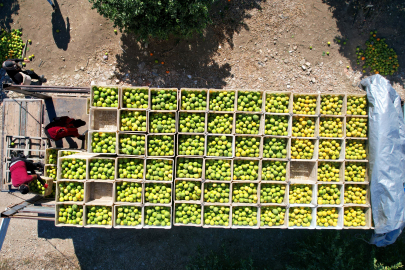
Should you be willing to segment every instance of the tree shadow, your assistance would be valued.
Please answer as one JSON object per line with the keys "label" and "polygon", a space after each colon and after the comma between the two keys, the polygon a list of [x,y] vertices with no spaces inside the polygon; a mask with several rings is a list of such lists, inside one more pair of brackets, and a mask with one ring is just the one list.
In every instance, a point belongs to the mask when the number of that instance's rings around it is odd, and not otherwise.
{"label": "tree shadow", "polygon": [[56,7],[52,14],[52,31],[53,37],[58,48],[66,51],[71,38],[70,35],[70,26],[69,17],[66,17],[66,22],[65,24],[64,18],[59,7],[57,0],[54,0],[55,7]]}
{"label": "tree shadow", "polygon": [[[365,43],[370,37],[370,31],[377,31],[377,37],[381,38],[385,38],[389,47],[394,49],[397,53],[400,67],[394,75],[384,76],[393,83],[397,83],[404,87],[405,79],[405,70],[403,66],[405,62],[405,45],[403,41],[405,37],[405,1],[401,0],[377,0],[373,1],[361,0],[352,0],[348,1],[334,0],[324,0],[322,1],[331,7],[329,9],[335,19],[341,34],[341,36],[335,38],[335,42],[340,39],[340,43],[336,43],[340,46],[339,52],[350,61],[352,69],[363,73],[363,68],[364,62],[360,60],[359,65],[356,53],[356,49],[359,45],[362,49],[365,49]],[[361,78],[372,75],[367,71]],[[342,43],[347,39],[346,46]]]}
{"label": "tree shadow", "polygon": [[19,11],[20,7],[17,0],[6,0],[8,1],[4,1],[0,2],[0,13],[0,29],[5,29],[9,31],[12,29],[12,25],[14,21],[12,18],[13,13],[14,14],[18,14],[18,9]]}
{"label": "tree shadow", "polygon": [[117,67],[122,74],[121,80],[125,82],[133,85],[157,87],[198,87],[221,88],[226,85],[225,79],[231,76],[231,65],[227,63],[220,64],[211,58],[215,55],[221,55],[219,48],[225,44],[233,48],[233,37],[243,29],[249,30],[248,26],[243,22],[252,16],[247,12],[254,9],[261,9],[260,3],[265,0],[245,0],[243,1],[217,2],[212,9],[211,15],[213,22],[204,32],[202,35],[196,35],[192,38],[188,39],[180,39],[172,36],[169,40],[149,40],[146,48],[140,44],[135,36],[129,33],[124,33],[121,39],[121,45],[122,53],[117,55]]}
{"label": "tree shadow", "polygon": [[[245,230],[207,229],[199,227],[173,227],[169,230],[159,229],[143,229],[139,230],[129,229],[78,228],[66,227],[55,227],[54,222],[44,221],[38,221],[38,237],[45,239],[72,239],[75,252],[80,265],[81,269],[184,269],[191,264],[191,269],[236,269],[227,264],[216,267],[211,262],[201,263],[195,262],[195,258],[205,261],[207,255],[213,252],[218,255],[220,264],[225,258],[228,262],[252,259],[255,267],[242,269],[286,269],[286,265],[293,263],[302,264],[298,269],[308,269],[304,267],[312,264],[323,265],[330,263],[333,256],[338,254],[348,264],[353,263],[352,269],[370,269],[367,265],[372,265],[375,257],[381,262],[390,265],[399,261],[403,261],[405,246],[404,235],[400,236],[394,244],[386,248],[377,248],[367,243],[372,233],[369,229],[363,231],[353,230],[285,230],[281,229],[255,230]],[[356,265],[353,260],[360,257],[362,261]],[[292,253],[307,255],[299,257]],[[56,244],[54,248],[62,254],[58,249]],[[229,259],[224,256],[225,250]],[[335,266],[329,269],[339,269]]]}

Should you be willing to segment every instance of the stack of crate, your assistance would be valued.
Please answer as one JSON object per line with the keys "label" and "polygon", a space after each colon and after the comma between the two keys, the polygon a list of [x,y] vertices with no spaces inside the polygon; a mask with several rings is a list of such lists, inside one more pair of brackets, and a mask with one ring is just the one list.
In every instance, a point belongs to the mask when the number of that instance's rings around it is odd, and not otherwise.
{"label": "stack of crate", "polygon": [[[327,94],[312,94],[254,90],[192,89],[157,89],[141,87],[109,87],[118,93],[118,107],[95,107],[96,103],[91,100],[88,152],[94,154],[84,159],[87,165],[85,179],[74,180],[84,182],[83,211],[105,211],[110,225],[91,224],[85,215],[82,223],[85,227],[146,228],[169,228],[173,226],[198,226],[206,228],[286,228],[329,229],[358,228],[367,229],[371,227],[371,212],[368,177],[367,114],[357,115],[355,97],[366,100],[365,95]],[[115,143],[115,152],[102,153],[95,145],[93,139],[102,137],[103,132],[116,137],[105,143]],[[365,152],[359,155],[350,153],[347,146],[361,145]],[[297,106],[298,102],[313,105],[303,110]],[[363,221],[356,225],[351,220],[355,215]],[[339,106],[327,106],[335,101]],[[329,148],[333,148],[333,154],[329,155]],[[62,182],[70,179],[57,178]],[[352,131],[364,129],[359,133]],[[301,151],[309,153],[303,156]],[[329,216],[334,220],[329,223]]]}

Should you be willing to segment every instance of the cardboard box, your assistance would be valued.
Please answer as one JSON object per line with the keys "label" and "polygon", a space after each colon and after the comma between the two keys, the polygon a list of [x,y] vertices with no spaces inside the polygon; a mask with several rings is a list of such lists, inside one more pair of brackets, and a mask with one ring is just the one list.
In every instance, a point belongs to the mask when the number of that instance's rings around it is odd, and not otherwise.
{"label": "cardboard box", "polygon": [[[206,116],[207,121],[206,130],[207,135],[223,135],[221,134],[228,135],[234,135],[235,133],[236,114],[233,112],[208,112]],[[232,117],[232,128],[230,131],[230,133],[214,133],[209,129],[210,123],[214,121],[216,116],[221,114],[224,115],[226,114]]]}
{"label": "cardboard box", "polygon": [[[55,204],[55,226],[58,227],[75,227],[79,228],[83,227],[83,225],[77,224],[68,224],[59,222],[59,211],[60,207],[64,207],[68,204]],[[84,207],[84,205],[76,204],[78,205],[78,209],[83,209]],[[84,212],[81,219],[83,220],[85,219]]]}
{"label": "cardboard box", "polygon": [[[147,110],[131,109],[119,109],[117,115],[117,130],[120,132],[131,133],[135,133],[135,134],[139,133],[144,134],[148,132],[149,120],[149,114]],[[145,125],[146,123],[145,131],[138,131],[126,130],[122,130],[122,125],[121,116],[123,112],[129,112],[139,112],[140,114],[145,116],[146,118]]]}
{"label": "cardboard box", "polygon": [[158,205],[154,204],[153,206],[152,204],[148,206],[145,206],[144,211],[143,219],[144,224],[143,228],[148,229],[171,229],[172,227],[172,223],[173,215],[172,206],[163,206],[166,210],[170,211],[170,222],[168,225],[162,226],[148,225],[145,223],[145,219],[147,214],[147,210],[151,207],[155,207],[158,206],[162,207],[162,205]]}
{"label": "cardboard box", "polygon": [[346,113],[346,105],[347,100],[346,98],[346,94],[341,93],[333,94],[325,93],[321,93],[320,96],[320,113],[322,117],[324,116],[331,117],[336,116],[338,115],[328,114],[322,113],[322,101],[323,99],[329,97],[327,96],[334,97],[341,97],[343,98],[342,101],[341,116],[344,116]]}
{"label": "cardboard box", "polygon": [[[83,223],[85,228],[102,228],[111,229],[112,227],[112,223],[115,215],[114,210],[114,208],[112,204],[110,205],[104,205],[96,203],[92,204],[88,204],[86,203],[84,207]],[[87,223],[88,219],[87,215],[89,211],[90,208],[94,206],[105,206],[109,209],[111,209],[111,214],[112,212],[111,219],[111,225],[105,224],[107,225],[101,225],[89,224]]]}
{"label": "cardboard box", "polygon": [[[261,147],[261,158],[264,160],[270,160],[287,161],[290,159],[291,155],[291,139],[283,136],[264,136],[262,140]],[[287,153],[285,157],[279,158],[269,158],[267,157],[265,152],[265,148],[269,143],[272,139],[284,140],[286,143],[287,144],[286,149]]]}
{"label": "cardboard box", "polygon": [[[259,201],[258,201],[260,206],[287,206],[289,203],[288,199],[289,193],[289,185],[285,183],[281,182],[283,183],[259,183]],[[262,190],[266,188],[271,186],[272,185],[276,185],[283,186],[285,187],[284,192],[285,190],[284,198],[282,202],[283,203],[275,203],[263,202],[262,199]]]}
{"label": "cardboard box", "polygon": [[309,93],[293,93],[293,101],[292,112],[294,115],[303,116],[308,116],[308,114],[305,114],[294,113],[294,102],[295,98],[308,96],[312,97],[316,97],[316,109],[314,114],[309,114],[310,115],[319,116],[320,114],[320,96],[319,94]]}
{"label": "cardboard box", "polygon": [[[202,194],[201,199],[204,205],[221,205],[230,206],[232,201],[232,191],[231,182],[219,181],[212,181],[208,182],[203,182],[202,185]],[[204,195],[207,193],[205,192],[212,184],[216,184],[219,185],[223,184],[226,186],[223,188],[228,188],[229,190],[228,202],[221,203],[219,202],[209,202],[205,199]]]}
{"label": "cardboard box", "polygon": [[[346,133],[346,123],[345,119],[347,119],[343,116],[321,116],[319,120],[319,134],[320,139],[345,139]],[[322,121],[330,121],[327,119],[333,119],[333,121],[336,121],[336,119],[340,119],[341,123],[342,123],[342,127],[341,132],[342,130],[341,137],[335,137],[337,136],[331,137],[327,137],[326,135],[328,134],[322,134],[321,128],[325,125],[321,124],[324,122]]]}
{"label": "cardboard box", "polygon": [[[262,174],[261,176],[262,169],[261,167],[262,163],[261,163],[259,158],[255,159],[245,158],[235,158],[233,162],[233,170],[232,174],[233,174],[232,182],[249,183],[259,183],[261,179]],[[258,167],[257,174],[257,178],[254,180],[243,180],[239,179],[242,177],[237,177],[235,174],[235,168],[237,167],[237,163],[239,163],[240,162],[244,162],[242,163],[249,162],[254,162]]]}
{"label": "cardboard box", "polygon": [[[173,134],[150,134],[146,135],[146,156],[152,158],[162,157],[169,158],[174,158],[175,156],[175,147],[176,143],[175,140],[176,138],[175,133],[171,133]],[[149,154],[149,141],[155,139],[162,139],[163,137],[164,136],[168,136],[172,138],[173,145],[173,149],[169,149],[173,151],[173,155],[170,155],[170,152],[168,153],[169,155],[160,155],[154,156]],[[165,151],[164,153],[166,153]]]}
{"label": "cardboard box", "polygon": [[[365,230],[373,228],[372,227],[372,209],[371,207],[353,206],[344,206],[343,209],[343,229],[361,229]],[[355,226],[357,227],[349,226],[351,227],[344,225],[344,213],[345,211],[350,209],[351,208],[358,208],[362,209],[365,214],[365,226]]]}
{"label": "cardboard box", "polygon": [[316,208],[314,207],[304,206],[311,210],[311,215],[312,219],[309,227],[295,226],[290,226],[289,224],[290,218],[290,214],[292,210],[293,212],[295,208],[301,208],[299,207],[289,207],[288,210],[288,220],[287,225],[288,229],[315,229],[316,227]]}
{"label": "cardboard box", "polygon": [[263,113],[264,111],[264,106],[263,97],[264,92],[263,90],[251,89],[237,89],[235,98],[236,100],[236,109],[235,107],[236,112],[250,112],[248,111],[240,111],[238,105],[238,100],[240,93],[252,92],[256,92],[260,93],[260,98],[259,98],[262,102],[261,106],[259,111],[254,111],[254,113]]}
{"label": "cardboard box", "polygon": [[[235,139],[234,146],[234,153],[235,157],[239,157],[247,159],[255,159],[262,158],[263,156],[263,137],[258,135],[235,135],[234,141]],[[238,139],[240,139],[241,138],[249,138],[248,141],[251,141],[253,137],[257,139],[255,140],[259,142],[258,150],[259,150],[258,156],[257,154],[255,157],[248,157],[240,155],[240,154],[238,151]],[[249,150],[250,149],[253,148],[247,145]]]}
{"label": "cardboard box", "polygon": [[285,206],[267,206],[261,205],[260,210],[260,221],[261,223],[265,221],[262,220],[264,219],[262,215],[265,210],[271,207],[280,207],[284,209],[285,209],[284,222],[284,224],[282,225],[269,226],[265,224],[264,226],[260,225],[259,229],[287,229],[288,225],[288,208]]}
{"label": "cardboard box", "polygon": [[[140,86],[138,87],[130,87],[124,86],[119,88],[119,108],[125,109],[142,110],[146,110],[151,108],[150,103],[151,105],[151,98],[150,91],[149,87]],[[139,89],[145,91],[148,96],[148,101],[147,108],[129,108],[125,105],[124,104],[123,99],[125,90],[128,90],[126,89],[130,90],[134,89],[135,90]]]}
{"label": "cardboard box", "polygon": [[[341,230],[343,227],[343,207],[339,207],[333,206],[335,207],[325,206],[318,206],[316,210],[318,211],[319,210],[325,208],[334,208],[337,210],[338,214],[338,219],[337,226],[330,226],[325,227],[323,226],[319,226],[316,222],[316,229],[324,230],[325,229],[330,229]],[[317,217],[318,219],[318,214]]]}
{"label": "cardboard box", "polygon": [[[119,157],[116,159],[115,166],[116,166],[115,170],[115,174],[116,180],[120,180],[130,182],[142,182],[145,178],[145,169],[146,167],[145,162],[145,158],[126,157]],[[127,159],[130,163],[132,159],[133,160],[139,160],[143,165],[143,176],[144,177],[135,179],[131,178],[121,178],[119,171],[120,167],[119,169],[120,160],[124,160]]]}
{"label": "cardboard box", "polygon": [[[86,191],[85,184],[83,181],[77,180],[70,180],[66,181],[59,181],[56,183],[55,184],[56,188],[55,195],[55,202],[58,204],[67,204],[65,205],[72,204],[77,204],[79,205],[84,204],[84,199],[86,195]],[[59,185],[62,183],[70,183],[73,182],[79,183],[82,185],[82,189],[85,191],[81,195],[82,200],[80,201],[65,201],[61,202],[60,199],[61,188]]]}
{"label": "cardboard box", "polygon": [[[232,222],[232,209],[230,205],[228,206],[215,204],[211,204],[207,205],[208,204],[204,204],[203,209],[203,228],[227,228],[227,229],[231,228]],[[229,217],[228,224],[227,226],[223,225],[211,225],[205,224],[205,213],[208,211],[206,210],[210,207],[217,207],[219,208],[224,207],[228,209],[229,209]]]}
{"label": "cardboard box", "polygon": [[292,160],[290,163],[290,180],[293,184],[294,183],[296,182],[313,184],[317,182],[317,170],[318,166],[317,161],[301,160]]}
{"label": "cardboard box", "polygon": [[108,85],[102,86],[96,85],[92,85],[90,88],[90,109],[93,108],[100,108],[112,110],[116,110],[119,108],[119,104],[118,102],[118,107],[103,107],[93,106],[94,102],[94,92],[93,88],[95,87],[100,88],[110,88],[115,91],[118,96],[119,94],[119,87],[117,86]]}
{"label": "cardboard box", "polygon": [[98,180],[100,181],[86,182],[85,183],[85,196],[84,201],[86,205],[95,205],[112,206],[114,201],[113,194],[113,183],[102,180]]}
{"label": "cardboard box", "polygon": [[[330,182],[325,182],[321,183],[321,182],[317,184],[317,203],[319,207],[342,207],[344,203],[344,184],[338,184]],[[326,186],[324,187],[331,186],[332,185],[336,185],[340,192],[340,196],[339,197],[340,203],[338,204],[320,204],[319,201],[320,196],[319,195],[319,191],[321,187],[322,186]]]}
{"label": "cardboard box", "polygon": [[[204,176],[203,180],[205,180],[205,182],[218,182],[216,181],[225,182],[230,182],[233,178],[233,161],[234,160],[225,158],[219,157],[221,158],[205,158],[204,161],[204,167],[203,165],[204,171]],[[224,162],[228,163],[230,166],[230,180],[224,180],[210,179],[210,174],[207,174],[207,161],[209,161],[210,160],[221,160]]]}
{"label": "cardboard box", "polygon": [[[310,140],[314,146],[313,153],[313,155],[311,159],[294,159],[291,153],[292,152],[290,149],[291,159],[292,161],[296,160],[300,161],[304,160],[305,161],[317,161],[318,159],[319,141],[318,139],[312,139],[302,138],[298,138],[301,140]],[[291,148],[295,146],[295,141],[299,139],[294,138],[292,139],[291,140]]]}
{"label": "cardboard box", "polygon": [[171,161],[172,163],[172,172],[170,180],[166,181],[162,180],[162,182],[168,182],[166,183],[173,182],[174,176],[175,170],[174,172],[175,165],[175,161],[174,159],[166,158],[148,158],[146,159],[145,174],[145,180],[157,181],[159,180],[153,180],[148,178],[148,173],[149,175],[148,169],[148,165],[152,160],[156,160]]}
{"label": "cardboard box", "polygon": [[[179,120],[178,119],[178,115],[176,111],[163,111],[151,110],[153,111],[148,111],[148,116],[147,129],[149,133],[149,134],[160,135],[165,135],[174,134],[178,132],[178,124]],[[154,132],[154,130],[151,126],[151,122],[155,114],[162,114],[170,116],[171,118],[175,120],[175,132]]]}
{"label": "cardboard box", "polygon": [[[292,137],[292,123],[293,117],[287,114],[281,114],[283,115],[278,114],[266,113],[263,116],[263,135],[269,136],[280,137],[289,138],[291,135]],[[288,134],[287,136],[281,135],[273,135],[269,132],[271,131],[267,131],[266,126],[266,120],[270,119],[275,116],[280,117],[287,118],[288,122],[288,126],[287,130]]]}
{"label": "cardboard box", "polygon": [[[121,157],[132,157],[141,158],[145,158],[147,154],[147,136],[149,135],[143,134],[138,134],[122,132],[120,132],[118,133],[117,134],[116,153]],[[144,147],[145,153],[143,154],[139,153],[139,155],[130,155],[122,153],[121,149],[122,151],[120,140],[125,136],[132,136],[132,135],[144,137],[145,141]]]}
{"label": "cardboard box", "polygon": [[[320,120],[318,116],[314,115],[302,116],[304,115],[295,115],[292,117],[291,138],[297,139],[295,138],[304,139],[317,139],[319,136],[320,124]],[[309,134],[309,136],[294,136],[296,135],[293,129],[297,123],[298,123],[300,118],[304,118],[305,122],[306,121],[310,120],[314,122],[315,126],[315,128],[313,132],[313,134]]]}
{"label": "cardboard box", "polygon": [[[260,200],[260,188],[258,183],[238,183],[232,182],[231,187],[231,203],[233,206],[236,205],[246,205],[251,206],[258,205],[258,204]],[[252,184],[255,186],[252,188],[256,188],[256,194],[252,193],[252,195],[256,195],[257,196],[257,200],[255,203],[254,201],[251,203],[243,201],[244,202],[238,202],[233,199],[234,194],[235,190],[236,187],[240,187],[242,185],[247,185],[251,186],[249,185]]]}
{"label": "cardboard box", "polygon": [[[255,206],[247,204],[240,204],[236,205],[232,205],[232,224],[231,228],[234,229],[259,229],[260,225],[260,211],[258,206],[257,205]],[[245,208],[243,207],[251,207],[254,209],[256,209],[257,213],[256,217],[257,219],[257,224],[253,226],[245,225],[235,225],[233,220],[233,216],[234,216],[236,211],[241,208]]]}
{"label": "cardboard box", "polygon": [[[176,202],[174,203],[174,207],[173,216],[174,214],[173,225],[176,226],[187,226],[198,227],[202,227],[203,223],[203,219],[202,208],[203,206],[199,203],[190,203],[180,202]],[[178,209],[179,205],[180,206],[184,204],[191,205],[197,205],[197,206],[201,211],[201,216],[199,220],[200,222],[199,224],[190,222],[186,224],[182,223],[176,223],[176,213]]]}
{"label": "cardboard box", "polygon": [[[114,214],[113,223],[113,227],[117,229],[142,229],[144,224],[144,209],[142,206],[138,206],[131,204],[122,204],[118,205],[114,205]],[[141,216],[141,222],[140,224],[135,226],[125,225],[118,225],[116,222],[119,213],[118,209],[121,207],[125,207],[126,206],[136,207],[140,210]]]}
{"label": "cardboard box", "polygon": [[[316,207],[317,205],[317,186],[316,184],[312,184],[305,182],[294,182],[289,185],[289,196],[288,194],[289,206],[292,207]],[[293,192],[293,185],[304,185],[309,186],[312,191],[312,199],[310,203],[305,203],[307,204],[301,203],[290,203],[291,192],[292,194]]]}
{"label": "cardboard box", "polygon": [[[293,97],[292,92],[288,91],[265,91],[265,93],[263,96],[263,111],[267,113],[270,113],[276,115],[291,115],[293,112]],[[274,113],[266,109],[266,102],[267,96],[271,96],[272,95],[285,95],[289,97],[288,113]]]}
{"label": "cardboard box", "polygon": [[[208,96],[209,92],[208,89],[190,88],[182,88],[180,89],[179,104],[179,111],[182,112],[204,112],[208,111],[209,108],[208,103]],[[206,104],[206,109],[202,111],[200,110],[187,110],[186,108],[182,108],[182,96],[184,92],[191,92],[189,91],[198,93],[199,92],[205,96]]]}
{"label": "cardboard box", "polygon": [[[178,157],[205,157],[207,152],[206,145],[206,135],[203,133],[197,133],[191,134],[179,133],[177,134],[176,147],[176,153]],[[181,139],[186,137],[189,136],[199,136],[204,138],[204,150],[203,155],[190,155],[180,154],[180,150],[179,148]]]}
{"label": "cardboard box", "polygon": [[[218,134],[216,135],[207,135],[205,140],[206,156],[206,157],[211,158],[211,157],[215,158],[231,158],[235,157],[235,137],[234,135],[222,134]],[[210,155],[208,145],[209,140],[211,140],[211,138],[216,139],[213,137],[222,137],[220,136],[225,136],[229,138],[231,138],[232,146],[232,152],[231,156],[214,156]],[[245,136],[247,136],[246,134]]]}
{"label": "cardboard box", "polygon": [[344,164],[344,170],[343,174],[345,175],[346,167],[350,165],[351,164],[355,164],[364,165],[366,170],[365,173],[365,181],[358,182],[352,181],[346,181],[346,177],[344,175],[344,183],[347,184],[367,184],[370,182],[369,173],[369,164],[368,162],[356,161],[345,161]]}
{"label": "cardboard box", "polygon": [[[143,198],[142,200],[145,206],[149,206],[153,205],[160,206],[164,206],[171,207],[172,205],[174,194],[173,183],[169,182],[169,183],[162,181],[147,181],[144,183],[143,192]],[[149,202],[147,198],[147,193],[150,192],[146,190],[153,185],[159,185],[160,187],[164,185],[166,188],[170,188],[170,199],[168,203],[161,203],[153,202]]]}
{"label": "cardboard box", "polygon": [[[150,88],[150,109],[154,111],[165,112],[177,112],[177,111],[179,107],[179,90],[176,88]],[[176,103],[175,103],[177,107],[175,109],[171,110],[165,110],[161,109],[159,110],[155,110],[153,106],[154,106],[153,102],[152,101],[154,98],[154,96],[157,91],[161,91],[162,90],[175,91],[176,93]]]}
{"label": "cardboard box", "polygon": [[[144,183],[135,182],[131,182],[123,180],[118,180],[113,183],[113,195],[114,205],[125,205],[136,206],[134,205],[142,206],[144,202],[143,200],[144,196],[145,188]],[[136,202],[118,201],[117,198],[118,195],[117,186],[122,185],[122,182],[127,182],[129,186],[130,185],[135,184],[140,185],[141,189],[142,189],[141,194],[140,202]]]}
{"label": "cardboard box", "polygon": [[[286,183],[290,181],[290,164],[291,162],[287,160],[288,161],[282,160],[277,160],[273,159],[271,160],[263,159],[261,162],[261,173],[260,178],[262,183]],[[286,169],[286,174],[284,175],[285,179],[285,181],[278,180],[274,179],[269,179],[265,180],[265,178],[263,175],[263,169],[269,162],[270,164],[273,162],[283,162],[286,164],[285,171]]]}
{"label": "cardboard box", "polygon": [[[204,176],[205,171],[204,164],[204,160],[201,156],[201,158],[187,157],[178,157],[177,155],[176,159],[175,176],[176,181],[177,180],[200,180],[205,179],[205,174]],[[198,178],[192,178],[180,177],[178,176],[178,172],[179,168],[178,167],[180,162],[185,159],[188,159],[190,163],[191,162],[196,162],[200,161],[201,163],[201,171],[202,169],[201,176]]]}
{"label": "cardboard box", "polygon": [[[345,179],[345,162],[343,161],[327,161],[322,160],[318,161],[318,166],[317,183],[319,184],[323,184],[327,183],[332,184],[343,184]],[[319,180],[321,176],[319,170],[321,170],[321,167],[324,163],[329,164],[331,167],[333,164],[337,164],[339,168],[339,173],[338,178],[339,176],[339,180],[338,182],[328,181],[323,181]],[[329,179],[330,181],[330,178]]]}
{"label": "cardboard box", "polygon": [[[227,112],[232,113],[236,111],[237,97],[237,90],[231,89],[209,89],[208,104],[208,108],[209,112]],[[232,92],[236,93],[234,95],[235,100],[234,101],[234,105],[232,109],[228,111],[221,111],[211,110],[210,108],[210,104],[212,97],[213,93],[215,93],[216,92]]]}
{"label": "cardboard box", "polygon": [[[208,113],[199,111],[179,111],[181,112],[178,112],[177,120],[178,118],[177,125],[177,130],[179,133],[192,135],[197,134],[201,134],[201,133],[205,134],[207,131]],[[193,115],[195,114],[201,116],[199,117],[204,117],[204,131],[202,132],[197,132],[183,131],[181,127],[180,126],[181,117],[183,116],[185,117],[189,115]]]}
{"label": "cardboard box", "polygon": [[[109,131],[108,132],[102,131],[89,131],[88,134],[88,152],[91,153],[95,153],[93,152],[92,141],[92,134],[95,133],[103,133],[114,134],[115,138],[116,136],[115,148],[117,148],[118,141],[119,141],[118,137],[118,133],[117,132],[113,132]],[[97,153],[95,154],[110,155],[116,155],[117,150],[113,153]]]}
{"label": "cardboard box", "polygon": [[[318,152],[318,160],[321,161],[328,161],[332,162],[337,161],[343,161],[345,158],[345,140],[343,139],[320,139],[319,142],[318,147],[319,145]],[[325,141],[330,141],[328,142],[335,141],[340,144],[341,148],[339,155],[337,159],[331,159],[331,156],[329,156],[329,159],[324,159],[321,152],[320,153],[320,148],[321,144]]]}
{"label": "cardboard box", "polygon": [[[116,170],[116,158],[108,157],[93,157],[95,158],[90,158],[88,162],[89,169],[87,171],[87,180],[90,181],[96,181],[109,182],[113,183],[116,178],[115,172]],[[113,167],[111,169],[113,170],[114,174],[114,180],[108,179],[102,180],[104,179],[93,178],[93,176],[89,173],[91,172],[93,167],[89,163],[96,162],[99,160],[108,160],[108,161],[113,163]]]}
{"label": "cardboard box", "polygon": [[115,132],[118,130],[117,121],[118,110],[113,110],[106,108],[92,108],[90,109],[89,120],[89,129],[92,130],[96,130],[106,132]]}

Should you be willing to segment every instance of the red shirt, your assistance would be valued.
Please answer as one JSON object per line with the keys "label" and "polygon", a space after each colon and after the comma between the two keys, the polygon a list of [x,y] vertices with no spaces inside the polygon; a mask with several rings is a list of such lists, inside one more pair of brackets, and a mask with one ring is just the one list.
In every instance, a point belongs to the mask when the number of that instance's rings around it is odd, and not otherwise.
{"label": "red shirt", "polygon": [[17,161],[15,164],[10,167],[11,176],[12,184],[14,187],[18,187],[22,184],[27,184],[32,181],[33,176],[32,175],[28,175],[25,163],[24,161]]}
{"label": "red shirt", "polygon": [[63,127],[59,126],[52,127],[47,130],[49,134],[50,137],[55,141],[56,141],[68,136],[72,136],[76,137],[80,136],[78,132],[78,129],[72,126],[73,127],[69,127],[71,125],[68,125],[68,127]]}

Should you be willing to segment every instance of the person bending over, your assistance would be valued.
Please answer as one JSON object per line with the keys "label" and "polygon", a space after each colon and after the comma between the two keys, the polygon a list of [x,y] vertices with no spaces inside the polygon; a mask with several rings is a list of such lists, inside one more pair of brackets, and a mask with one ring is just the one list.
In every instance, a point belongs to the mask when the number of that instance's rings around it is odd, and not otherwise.
{"label": "person bending over", "polygon": [[14,83],[20,85],[30,85],[31,83],[31,79],[35,79],[39,81],[41,84],[44,80],[44,76],[43,75],[39,76],[33,71],[23,70],[21,68],[18,64],[20,62],[30,62],[29,60],[19,59],[9,59],[5,61],[4,61],[1,68],[5,69],[7,73]]}
{"label": "person bending over", "polygon": [[22,194],[27,194],[29,191],[29,183],[32,181],[39,180],[42,185],[46,188],[48,187],[45,181],[39,175],[35,174],[35,169],[43,169],[44,165],[41,163],[34,163],[28,160],[23,156],[21,157],[15,157],[11,159],[10,169],[12,184],[15,188],[16,186]]}
{"label": "person bending over", "polygon": [[85,140],[85,136],[78,133],[78,128],[87,124],[84,120],[70,118],[66,116],[61,116],[63,117],[55,117],[52,122],[45,127],[45,133],[47,137],[55,141],[57,141],[65,137],[69,137],[71,136],[76,137],[81,140]]}

